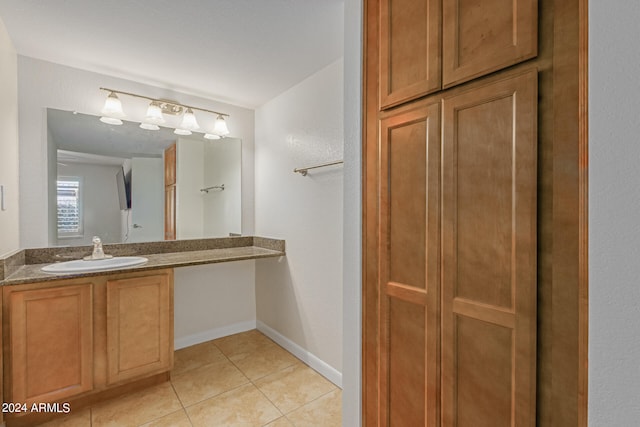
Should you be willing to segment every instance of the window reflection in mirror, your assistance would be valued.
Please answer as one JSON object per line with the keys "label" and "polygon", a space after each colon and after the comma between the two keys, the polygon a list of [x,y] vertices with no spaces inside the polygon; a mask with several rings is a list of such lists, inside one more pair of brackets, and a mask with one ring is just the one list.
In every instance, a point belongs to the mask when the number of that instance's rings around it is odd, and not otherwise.
{"label": "window reflection in mirror", "polygon": [[[50,246],[69,245],[89,245],[94,235],[100,236],[104,243],[126,243],[164,240],[164,186],[163,153],[174,142],[177,148],[176,171],[176,239],[187,239],[214,237],[225,237],[231,234],[241,234],[241,140],[234,138],[208,140],[198,133],[188,136],[174,135],[173,129],[163,128],[159,131],[144,130],[136,123],[125,121],[122,126],[112,126],[102,123],[94,116],[52,109],[47,109],[49,153],[57,153],[55,171],[49,171],[49,187],[55,194],[56,209],[50,209],[49,217],[50,226],[59,231],[50,237]],[[81,232],[69,233],[60,224],[59,179],[76,176],[83,187],[77,202]]]}

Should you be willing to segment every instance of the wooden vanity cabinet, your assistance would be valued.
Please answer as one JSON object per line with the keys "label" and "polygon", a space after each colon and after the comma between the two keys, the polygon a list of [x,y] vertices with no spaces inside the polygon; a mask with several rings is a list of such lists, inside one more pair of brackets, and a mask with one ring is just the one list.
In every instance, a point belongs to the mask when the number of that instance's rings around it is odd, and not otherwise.
{"label": "wooden vanity cabinet", "polygon": [[101,392],[107,392],[116,387],[133,385],[137,380],[144,381],[150,377],[170,371],[173,363],[173,269],[155,271],[124,273],[86,278],[59,280],[3,287],[3,308],[4,402],[25,403],[29,408],[32,403],[66,402],[81,399],[97,401]]}
{"label": "wooden vanity cabinet", "polygon": [[164,274],[156,274],[142,277],[117,279],[107,281],[106,289],[107,295],[107,354],[108,366],[107,383],[111,384],[146,375],[170,370],[173,362],[173,280],[172,271]]}
{"label": "wooden vanity cabinet", "polygon": [[5,339],[5,398],[9,402],[30,404],[44,402],[53,402],[92,390],[94,386],[93,377],[93,344],[94,338],[93,323],[93,283],[85,280],[81,281],[75,280],[61,286],[45,287],[39,284],[11,287],[4,288],[4,310],[7,321]]}

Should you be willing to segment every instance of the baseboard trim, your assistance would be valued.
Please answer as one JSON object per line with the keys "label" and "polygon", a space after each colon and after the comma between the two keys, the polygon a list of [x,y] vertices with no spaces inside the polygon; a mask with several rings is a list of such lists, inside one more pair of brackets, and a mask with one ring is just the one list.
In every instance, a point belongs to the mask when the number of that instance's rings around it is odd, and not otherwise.
{"label": "baseboard trim", "polygon": [[337,370],[313,354],[284,336],[261,321],[256,321],[256,328],[295,356],[303,362],[323,376],[337,386],[342,388],[342,373]]}
{"label": "baseboard trim", "polygon": [[213,329],[208,330],[194,334],[174,339],[174,348],[176,350],[194,345],[219,338],[251,330],[256,329],[256,320],[241,322]]}

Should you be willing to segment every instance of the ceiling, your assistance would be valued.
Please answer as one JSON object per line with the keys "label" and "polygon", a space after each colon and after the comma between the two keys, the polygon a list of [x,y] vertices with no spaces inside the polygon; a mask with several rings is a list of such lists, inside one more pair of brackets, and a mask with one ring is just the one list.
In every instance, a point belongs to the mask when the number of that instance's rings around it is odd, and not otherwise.
{"label": "ceiling", "polygon": [[0,0],[0,19],[4,22],[18,54],[148,84],[251,108],[259,106],[340,58],[343,53],[343,30],[344,0],[111,0]]}

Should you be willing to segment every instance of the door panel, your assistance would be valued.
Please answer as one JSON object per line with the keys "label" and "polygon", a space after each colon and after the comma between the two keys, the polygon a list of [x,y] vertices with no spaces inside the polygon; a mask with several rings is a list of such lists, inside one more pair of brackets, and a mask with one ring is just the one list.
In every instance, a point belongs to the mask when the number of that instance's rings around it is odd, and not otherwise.
{"label": "door panel", "polygon": [[448,87],[497,70],[536,56],[537,52],[537,0],[449,0],[443,2],[443,87]]}
{"label": "door panel", "polygon": [[164,240],[176,240],[176,184],[165,187],[164,202]]}
{"label": "door panel", "polygon": [[134,225],[128,241],[133,243],[137,242],[158,241],[162,240],[163,232],[164,191],[163,180],[164,168],[162,159],[156,158],[132,158],[132,221]]}
{"label": "door panel", "polygon": [[379,419],[382,426],[433,426],[438,420],[438,399],[439,287],[439,211],[438,207],[440,142],[439,137],[439,108],[436,103],[410,111],[402,111],[381,121],[379,198],[380,202],[379,291],[380,306],[378,351],[380,359],[379,386]]}
{"label": "door panel", "polygon": [[173,326],[172,273],[165,273],[126,279],[108,280],[107,285],[107,334],[108,356],[108,383],[113,384],[124,380],[148,375],[169,370],[173,362]]}
{"label": "door panel", "polygon": [[442,240],[443,244],[442,309],[442,413],[444,426],[522,426],[535,424],[536,302],[536,291],[537,97],[537,74],[532,71],[443,100],[443,159]]}
{"label": "door panel", "polygon": [[8,397],[11,402],[19,402],[29,405],[42,402],[51,402],[92,390],[93,386],[93,324],[92,309],[93,299],[91,283],[77,285],[12,292],[8,294],[10,334],[11,390]]}
{"label": "door panel", "polygon": [[432,0],[380,0],[380,87],[381,109],[436,91],[440,88],[440,30],[441,10],[440,1]]}

